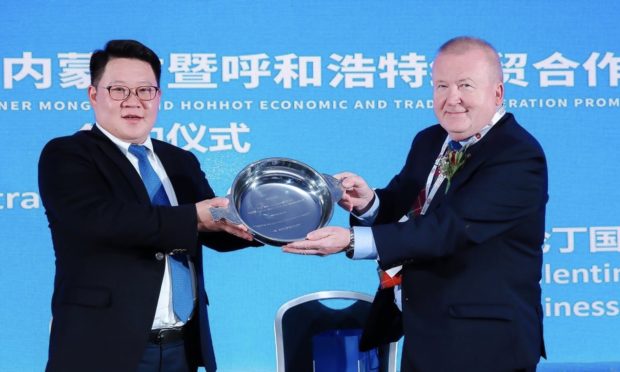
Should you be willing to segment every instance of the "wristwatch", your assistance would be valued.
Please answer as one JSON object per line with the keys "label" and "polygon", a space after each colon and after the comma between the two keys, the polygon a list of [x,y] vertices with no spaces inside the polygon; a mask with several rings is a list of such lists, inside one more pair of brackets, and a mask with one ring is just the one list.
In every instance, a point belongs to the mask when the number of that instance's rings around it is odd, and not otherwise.
{"label": "wristwatch", "polygon": [[350,238],[348,246],[345,249],[345,255],[349,258],[353,258],[354,252],[355,239],[354,235],[354,231],[353,227],[350,227],[349,232],[350,230]]}

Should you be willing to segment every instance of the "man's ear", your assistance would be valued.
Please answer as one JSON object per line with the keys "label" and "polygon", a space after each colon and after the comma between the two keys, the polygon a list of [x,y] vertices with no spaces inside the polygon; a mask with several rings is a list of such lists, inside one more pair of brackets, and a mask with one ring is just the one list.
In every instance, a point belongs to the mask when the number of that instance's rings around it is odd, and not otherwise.
{"label": "man's ear", "polygon": [[504,87],[503,83],[499,82],[501,83],[497,83],[495,91],[495,97],[496,101],[495,102],[497,106],[499,106],[503,103],[504,97]]}
{"label": "man's ear", "polygon": [[91,85],[88,88],[87,92],[89,101],[90,101],[91,106],[95,106],[96,104],[97,92],[97,88]]}

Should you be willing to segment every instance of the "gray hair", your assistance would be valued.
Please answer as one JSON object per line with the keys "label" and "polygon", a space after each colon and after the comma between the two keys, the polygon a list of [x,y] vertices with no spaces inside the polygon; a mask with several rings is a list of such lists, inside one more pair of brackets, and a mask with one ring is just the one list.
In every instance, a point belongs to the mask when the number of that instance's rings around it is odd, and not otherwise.
{"label": "gray hair", "polygon": [[503,73],[501,64],[498,53],[494,47],[488,42],[479,38],[468,36],[459,36],[446,41],[438,50],[437,55],[444,53],[462,54],[471,50],[476,49],[482,50],[488,57],[488,62],[496,71],[496,77],[499,82],[503,82]]}

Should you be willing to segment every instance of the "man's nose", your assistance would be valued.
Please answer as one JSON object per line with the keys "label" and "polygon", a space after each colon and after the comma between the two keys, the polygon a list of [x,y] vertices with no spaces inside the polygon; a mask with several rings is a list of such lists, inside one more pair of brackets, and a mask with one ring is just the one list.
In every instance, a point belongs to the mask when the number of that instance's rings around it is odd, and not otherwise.
{"label": "man's nose", "polygon": [[141,106],[143,102],[139,99],[137,94],[134,90],[130,90],[130,92],[127,98],[125,98],[122,102],[123,105],[134,106]]}
{"label": "man's nose", "polygon": [[459,90],[457,86],[452,86],[448,88],[447,95],[446,99],[448,104],[452,104],[452,105],[461,103],[461,95]]}

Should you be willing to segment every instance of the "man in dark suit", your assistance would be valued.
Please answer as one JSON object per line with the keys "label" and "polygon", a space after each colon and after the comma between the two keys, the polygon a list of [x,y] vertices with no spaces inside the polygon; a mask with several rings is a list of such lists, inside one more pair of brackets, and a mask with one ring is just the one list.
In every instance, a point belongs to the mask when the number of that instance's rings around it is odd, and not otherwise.
{"label": "man in dark suit", "polygon": [[414,139],[404,166],[385,188],[373,191],[361,177],[351,173],[337,174],[347,192],[339,204],[352,213],[351,222],[354,228],[326,227],[309,234],[307,240],[290,244],[283,249],[292,253],[325,255],[344,251],[352,258],[377,258],[381,269],[383,288],[377,294],[362,342],[365,347],[396,340],[404,333],[401,371],[534,371],[541,355],[545,356],[543,336],[540,284],[547,189],[547,169],[544,153],[537,141],[503,107],[504,89],[501,65],[496,50],[484,40],[468,37],[458,37],[447,42],[440,48],[433,65],[433,86],[434,108],[439,124],[422,130]]}
{"label": "man in dark suit", "polygon": [[91,130],[52,140],[43,149],[39,164],[39,187],[51,230],[56,258],[56,271],[52,304],[52,321],[47,371],[128,371],[195,371],[198,366],[205,366],[208,372],[216,369],[209,328],[201,249],[202,243],[219,251],[229,251],[253,244],[246,228],[211,219],[209,208],[227,206],[226,198],[216,198],[194,154],[149,137],[159,109],[161,64],[156,54],[140,42],[129,40],[113,40],[92,55],[90,64],[91,80],[88,95],[96,117],[96,124]]}

